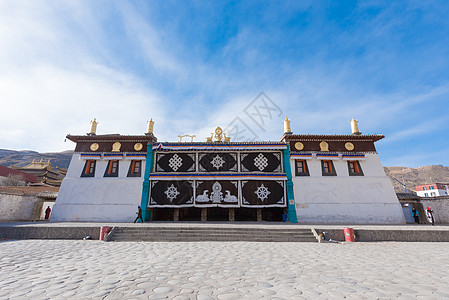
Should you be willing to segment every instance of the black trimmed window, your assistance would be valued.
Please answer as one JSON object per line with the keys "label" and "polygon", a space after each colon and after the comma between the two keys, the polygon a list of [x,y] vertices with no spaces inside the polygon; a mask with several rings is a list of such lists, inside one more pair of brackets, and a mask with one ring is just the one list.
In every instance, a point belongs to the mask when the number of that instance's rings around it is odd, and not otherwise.
{"label": "black trimmed window", "polygon": [[309,170],[308,168],[307,161],[305,160],[295,160],[295,176],[310,176]]}
{"label": "black trimmed window", "polygon": [[109,160],[107,167],[104,174],[104,177],[118,177],[118,171],[119,161],[117,160]]}
{"label": "black trimmed window", "polygon": [[337,174],[332,161],[330,160],[321,160],[322,174],[322,176],[337,176]]}
{"label": "black trimmed window", "polygon": [[132,160],[130,164],[130,166],[128,172],[127,177],[141,177],[142,160]]}
{"label": "black trimmed window", "polygon": [[348,166],[349,176],[364,176],[364,174],[361,168],[359,161],[348,161]]}
{"label": "black trimmed window", "polygon": [[86,160],[81,176],[82,177],[93,177],[95,176],[95,172],[96,162],[95,160]]}

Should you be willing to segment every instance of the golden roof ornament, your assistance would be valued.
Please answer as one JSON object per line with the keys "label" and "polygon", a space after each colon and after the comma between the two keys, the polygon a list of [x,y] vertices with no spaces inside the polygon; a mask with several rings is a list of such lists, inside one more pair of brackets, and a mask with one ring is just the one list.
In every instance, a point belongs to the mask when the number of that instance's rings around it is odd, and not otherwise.
{"label": "golden roof ornament", "polygon": [[147,121],[147,132],[144,134],[149,135],[153,135],[154,120],[153,122],[151,117],[150,121]]}
{"label": "golden roof ornament", "polygon": [[231,138],[226,136],[226,134],[225,134],[220,126],[219,126],[215,129],[214,133],[211,133],[211,137],[207,137],[206,140],[206,142],[212,142],[215,135],[215,142],[230,142],[230,140]]}
{"label": "golden roof ornament", "polygon": [[358,120],[355,120],[354,116],[350,122],[351,126],[352,135],[361,135],[361,132],[359,131],[358,124]]}
{"label": "golden roof ornament", "polygon": [[95,118],[90,122],[91,126],[90,124],[90,130],[88,134],[86,135],[96,135],[96,131],[98,122],[97,123],[96,118]]}
{"label": "golden roof ornament", "polygon": [[286,117],[284,121],[283,119],[284,127],[284,134],[292,134],[290,123],[290,120]]}
{"label": "golden roof ornament", "polygon": [[219,125],[215,130],[215,142],[221,142],[223,138],[223,131]]}

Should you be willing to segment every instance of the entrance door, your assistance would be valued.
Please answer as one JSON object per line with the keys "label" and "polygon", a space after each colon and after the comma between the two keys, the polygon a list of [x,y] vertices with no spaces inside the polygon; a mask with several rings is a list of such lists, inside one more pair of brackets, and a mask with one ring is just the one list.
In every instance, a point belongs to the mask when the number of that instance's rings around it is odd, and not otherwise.
{"label": "entrance door", "polygon": [[179,211],[179,220],[182,221],[200,221],[201,219],[201,208],[190,207],[188,208],[180,208]]}
{"label": "entrance door", "polygon": [[227,208],[213,207],[209,207],[211,208],[207,208],[207,220],[210,221],[228,221],[229,219],[229,209]]}
{"label": "entrance door", "polygon": [[257,209],[255,208],[244,208],[240,207],[242,208],[236,208],[235,211],[235,221],[257,221]]}

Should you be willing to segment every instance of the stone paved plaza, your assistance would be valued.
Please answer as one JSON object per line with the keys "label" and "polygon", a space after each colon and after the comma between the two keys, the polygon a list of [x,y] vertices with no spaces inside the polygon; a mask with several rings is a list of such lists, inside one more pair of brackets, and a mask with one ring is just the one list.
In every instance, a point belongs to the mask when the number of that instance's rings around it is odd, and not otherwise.
{"label": "stone paved plaza", "polygon": [[227,299],[341,299],[345,297],[352,299],[449,299],[449,243],[365,243],[343,244],[220,242],[187,242],[165,243],[121,242],[40,240],[0,241],[0,299]]}

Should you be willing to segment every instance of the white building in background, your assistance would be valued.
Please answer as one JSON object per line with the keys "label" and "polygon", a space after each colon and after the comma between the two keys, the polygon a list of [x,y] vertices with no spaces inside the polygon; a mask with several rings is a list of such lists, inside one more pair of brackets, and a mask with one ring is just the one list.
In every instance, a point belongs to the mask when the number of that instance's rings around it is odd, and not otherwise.
{"label": "white building in background", "polygon": [[415,187],[417,195],[421,197],[432,197],[445,196],[449,195],[449,183],[430,183],[432,184],[416,185]]}

